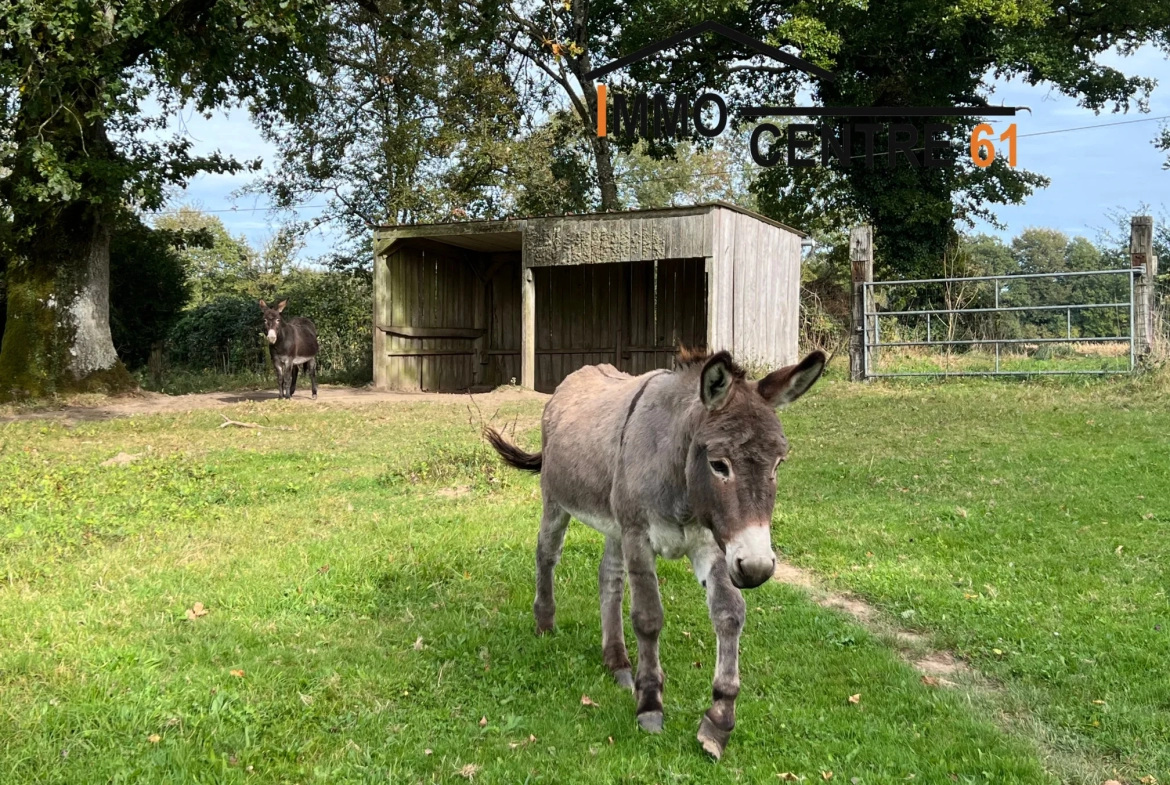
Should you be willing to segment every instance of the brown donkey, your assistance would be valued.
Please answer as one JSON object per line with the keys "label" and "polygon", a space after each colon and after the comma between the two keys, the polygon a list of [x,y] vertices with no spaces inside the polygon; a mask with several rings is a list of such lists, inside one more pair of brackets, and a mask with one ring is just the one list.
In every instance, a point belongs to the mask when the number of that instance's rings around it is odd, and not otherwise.
{"label": "brown donkey", "polygon": [[[706,590],[709,613],[718,639],[712,705],[699,724],[698,738],[705,750],[719,759],[735,724],[735,701],[739,691],[738,640],[745,621],[745,604],[740,589],[759,587],[771,577],[776,566],[770,535],[777,469],[789,449],[775,409],[802,396],[820,376],[827,359],[819,351],[756,382],[748,380],[726,351],[703,357],[682,353],[675,371],[658,370],[634,378],[608,365],[584,367],[565,378],[546,405],[542,419],[542,452],[526,454],[489,428],[487,436],[505,462],[520,469],[541,473],[543,512],[537,544],[535,616],[538,635],[554,625],[553,575],[571,516],[606,535],[599,575],[603,659],[619,684],[635,692],[638,724],[649,732],[662,731],[664,675],[659,664],[658,641],[664,618],[656,572],[656,554],[672,560],[687,556],[697,579]],[[631,586],[631,620],[637,641],[638,667],[633,677],[623,634],[622,601],[626,574]]]}
{"label": "brown donkey", "polygon": [[281,300],[274,309],[269,307],[264,300],[259,300],[265,326],[265,332],[278,384],[278,398],[291,398],[295,393],[298,369],[303,369],[310,376],[312,399],[317,399],[317,363],[318,343],[315,325],[307,317],[292,317],[287,319],[281,316],[288,300]]}

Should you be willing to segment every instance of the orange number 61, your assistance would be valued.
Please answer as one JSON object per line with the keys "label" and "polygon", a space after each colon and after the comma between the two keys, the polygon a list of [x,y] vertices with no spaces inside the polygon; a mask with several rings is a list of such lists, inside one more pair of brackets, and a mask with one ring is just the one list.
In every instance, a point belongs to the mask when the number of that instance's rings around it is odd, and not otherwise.
{"label": "orange number 61", "polygon": [[[994,144],[990,138],[984,138],[984,134],[989,137],[995,134],[991,125],[987,123],[981,123],[974,128],[971,137],[970,152],[973,163],[980,168],[985,168],[991,165],[996,156]],[[1011,167],[1015,167],[1017,163],[1017,127],[1013,122],[1003,134],[999,135],[999,141],[1008,141],[1008,162]]]}

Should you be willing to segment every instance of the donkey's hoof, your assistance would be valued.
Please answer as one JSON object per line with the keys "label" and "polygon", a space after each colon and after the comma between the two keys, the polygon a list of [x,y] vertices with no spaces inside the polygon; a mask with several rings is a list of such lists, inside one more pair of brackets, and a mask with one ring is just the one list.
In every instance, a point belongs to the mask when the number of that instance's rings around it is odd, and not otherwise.
{"label": "donkey's hoof", "polygon": [[697,738],[705,751],[718,761],[722,755],[730,736],[730,731],[725,731],[717,727],[705,714],[701,720]]}
{"label": "donkey's hoof", "polygon": [[641,713],[637,717],[638,722],[642,729],[650,733],[661,733],[663,729],[663,714],[660,710]]}
{"label": "donkey's hoof", "polygon": [[613,676],[617,684],[622,688],[633,692],[635,687],[631,669],[627,668],[623,668],[613,672]]}

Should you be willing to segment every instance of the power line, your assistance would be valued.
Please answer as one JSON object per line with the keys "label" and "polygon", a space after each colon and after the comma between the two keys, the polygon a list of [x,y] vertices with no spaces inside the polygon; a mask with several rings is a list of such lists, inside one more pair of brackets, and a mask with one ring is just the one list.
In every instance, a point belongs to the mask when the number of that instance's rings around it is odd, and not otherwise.
{"label": "power line", "polygon": [[1162,116],[1100,124],[1091,125],[1024,134],[1020,134],[1017,138],[1022,138],[1084,130],[1090,130],[1107,127],[1140,123],[1170,119],[1170,115]]}
{"label": "power line", "polygon": [[[228,213],[245,212],[268,211],[291,210],[314,208],[322,208],[328,205],[306,203],[298,205],[290,205],[283,207],[223,208],[225,209],[209,209],[189,208],[202,213]],[[179,213],[184,207],[153,211],[149,211],[149,214],[156,215],[166,215]]]}

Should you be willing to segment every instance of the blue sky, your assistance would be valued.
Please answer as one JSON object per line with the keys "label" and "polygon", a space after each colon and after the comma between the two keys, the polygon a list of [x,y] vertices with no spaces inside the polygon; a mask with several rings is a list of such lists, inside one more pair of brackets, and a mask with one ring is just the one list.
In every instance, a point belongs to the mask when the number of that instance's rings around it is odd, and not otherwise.
{"label": "blue sky", "polygon": [[[1032,107],[1032,114],[1022,113],[1016,118],[1019,135],[1018,166],[1051,177],[1051,186],[1034,194],[1024,205],[997,208],[997,214],[1006,227],[1002,232],[984,224],[977,228],[1009,238],[1029,226],[1043,226],[1093,238],[1108,222],[1106,213],[1112,210],[1135,211],[1144,203],[1157,214],[1170,206],[1170,171],[1162,167],[1168,155],[1155,149],[1152,142],[1164,121],[1152,121],[1032,137],[1028,134],[1141,119],[1170,116],[1170,64],[1165,55],[1147,46],[1128,58],[1112,55],[1103,59],[1130,74],[1156,78],[1159,82],[1149,102],[1149,113],[1095,114],[1078,106],[1075,100],[1059,94],[1045,86],[1031,87],[1017,82],[997,84],[991,102]],[[265,199],[255,196],[233,198],[233,193],[248,183],[252,175],[199,177],[172,201],[172,206],[187,203],[218,214],[232,233],[244,236],[257,247],[274,234],[279,220],[267,212]],[[255,130],[245,109],[235,109],[206,119],[194,114],[182,117],[182,124],[200,152],[220,151],[242,159],[261,158],[267,163],[273,161],[272,149]],[[323,231],[308,239],[305,257],[326,253],[332,247],[332,238]],[[308,218],[318,214],[314,209],[303,209],[300,216]],[[994,124],[999,132],[1007,117]]]}

